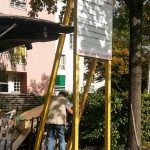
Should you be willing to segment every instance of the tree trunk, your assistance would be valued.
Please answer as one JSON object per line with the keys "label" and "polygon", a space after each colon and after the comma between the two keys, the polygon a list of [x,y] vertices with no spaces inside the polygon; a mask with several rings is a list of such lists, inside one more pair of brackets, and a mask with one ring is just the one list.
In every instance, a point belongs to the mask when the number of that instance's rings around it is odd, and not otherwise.
{"label": "tree trunk", "polygon": [[142,6],[143,0],[130,0],[128,4],[129,4],[130,18],[129,23],[130,21],[130,45],[129,64],[130,83],[129,98],[129,121],[128,140],[128,148],[131,150],[137,150],[141,149],[141,80],[142,76],[141,61],[142,55],[141,57],[142,43]]}

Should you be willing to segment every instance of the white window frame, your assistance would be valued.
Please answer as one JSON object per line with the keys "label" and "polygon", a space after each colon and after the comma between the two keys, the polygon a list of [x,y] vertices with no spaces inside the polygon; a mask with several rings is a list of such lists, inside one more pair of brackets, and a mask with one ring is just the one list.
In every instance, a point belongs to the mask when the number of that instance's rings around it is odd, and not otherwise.
{"label": "white window frame", "polygon": [[[7,77],[3,80],[0,81],[0,85],[7,85],[7,89],[8,87],[8,74],[6,74]],[[0,90],[0,93],[5,93],[6,92],[7,94],[8,90],[4,92],[1,92]]]}
{"label": "white window frame", "polygon": [[26,8],[27,0],[10,0],[10,6],[16,8],[24,10],[26,10]]}
{"label": "white window frame", "polygon": [[65,55],[61,55],[59,66],[59,69],[64,70],[66,69],[66,56]]}
{"label": "white window frame", "polygon": [[56,86],[55,84],[55,92],[64,91],[65,90],[65,86]]}
{"label": "white window frame", "polygon": [[70,34],[70,48],[73,49],[73,34]]}

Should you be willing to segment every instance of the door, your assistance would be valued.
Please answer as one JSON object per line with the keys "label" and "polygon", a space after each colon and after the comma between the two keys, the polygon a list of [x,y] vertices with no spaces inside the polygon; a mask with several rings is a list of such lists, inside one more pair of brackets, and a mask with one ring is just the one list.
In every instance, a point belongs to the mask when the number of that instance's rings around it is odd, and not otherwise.
{"label": "door", "polygon": [[21,74],[19,73],[15,74],[14,75],[14,82],[13,80],[14,84],[14,92],[17,93],[21,93],[22,85],[22,81]]}

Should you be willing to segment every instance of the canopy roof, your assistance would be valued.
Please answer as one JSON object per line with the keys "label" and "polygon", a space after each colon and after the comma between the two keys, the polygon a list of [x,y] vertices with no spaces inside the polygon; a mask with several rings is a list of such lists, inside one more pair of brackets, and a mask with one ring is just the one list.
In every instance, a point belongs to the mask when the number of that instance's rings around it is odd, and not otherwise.
{"label": "canopy roof", "polygon": [[28,45],[35,42],[45,42],[50,41],[57,40],[61,34],[66,33],[71,33],[74,31],[74,27],[70,26],[64,26],[58,23],[41,19],[31,18],[27,17],[17,16],[0,15],[0,52],[2,52],[14,47],[22,45]]}

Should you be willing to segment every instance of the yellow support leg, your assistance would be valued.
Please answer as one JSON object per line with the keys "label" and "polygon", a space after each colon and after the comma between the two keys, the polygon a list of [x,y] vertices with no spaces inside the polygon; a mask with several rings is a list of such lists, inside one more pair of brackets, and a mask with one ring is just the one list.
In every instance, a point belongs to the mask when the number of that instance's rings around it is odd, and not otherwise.
{"label": "yellow support leg", "polygon": [[[51,98],[54,86],[54,83],[55,81],[58,68],[60,59],[62,52],[63,47],[65,38],[65,34],[61,36],[59,40],[57,50],[56,55],[53,66],[52,70],[52,74],[50,78],[48,90],[46,97],[44,106],[43,111],[41,118],[40,124],[37,137],[36,138],[35,147],[34,145],[34,150],[39,150],[43,134],[44,129],[47,116],[49,109]],[[73,4],[73,0],[69,0],[68,2],[67,0],[67,10],[66,10],[63,22],[64,25],[68,25],[69,23],[71,13]]]}
{"label": "yellow support leg", "polygon": [[106,73],[105,84],[106,82],[105,87],[105,150],[110,150],[111,148],[111,61],[106,61]]}
{"label": "yellow support leg", "polygon": [[[88,92],[90,88],[91,83],[93,78],[93,76],[95,72],[97,61],[97,59],[93,59],[92,66],[91,64],[90,70],[86,84],[83,95],[81,100],[80,107],[83,108],[84,108],[88,94]],[[71,135],[67,150],[72,150],[72,145],[73,137],[73,133],[72,131]],[[80,122],[82,115],[83,111],[84,110],[80,111],[79,118],[79,122]]]}
{"label": "yellow support leg", "polygon": [[[78,150],[79,146],[79,56],[77,54],[77,28],[75,28],[74,33],[74,45],[73,49],[74,47],[73,58],[73,82],[74,80],[73,87],[73,150]],[[74,26],[77,27],[77,0],[75,0],[74,3]]]}

